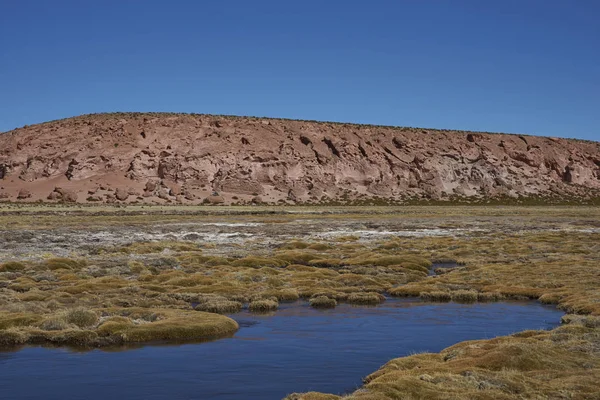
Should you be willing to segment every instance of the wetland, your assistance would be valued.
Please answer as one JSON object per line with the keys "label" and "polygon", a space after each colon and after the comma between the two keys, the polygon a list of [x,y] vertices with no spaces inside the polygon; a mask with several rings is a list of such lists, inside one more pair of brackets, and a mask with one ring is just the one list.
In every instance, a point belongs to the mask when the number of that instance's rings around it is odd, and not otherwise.
{"label": "wetland", "polygon": [[[17,398],[35,397],[35,387],[22,391],[24,371],[44,365],[37,373],[39,385],[52,398],[68,398],[82,384],[103,388],[103,393],[136,398],[134,388],[146,388],[137,398],[265,398],[312,399],[481,398],[596,398],[600,376],[600,210],[596,207],[424,207],[131,207],[1,206],[0,213],[0,369],[4,387]],[[157,388],[157,376],[167,368],[174,374]]]}

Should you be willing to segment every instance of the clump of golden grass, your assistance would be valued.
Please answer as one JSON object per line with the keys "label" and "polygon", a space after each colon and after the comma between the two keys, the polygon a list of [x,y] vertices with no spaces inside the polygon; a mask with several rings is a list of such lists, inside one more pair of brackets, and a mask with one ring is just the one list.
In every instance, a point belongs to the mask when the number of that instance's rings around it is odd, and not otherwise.
{"label": "clump of golden grass", "polygon": [[280,302],[294,302],[300,298],[298,290],[295,288],[283,288],[281,289],[271,290],[263,293],[263,297],[272,297],[276,298]]}
{"label": "clump of golden grass", "polygon": [[232,265],[240,267],[250,267],[254,268],[267,267],[278,267],[285,266],[287,263],[279,259],[263,257],[252,256],[248,256],[234,261],[233,260]]}
{"label": "clump of golden grass", "polygon": [[543,304],[558,304],[562,298],[561,294],[557,293],[547,293],[540,296],[538,300]]}
{"label": "clump of golden grass", "polygon": [[477,301],[478,299],[478,294],[476,291],[472,290],[459,290],[458,291],[454,291],[451,295],[452,301],[460,303],[473,303]]}
{"label": "clump of golden grass", "polygon": [[81,307],[66,311],[64,318],[67,323],[74,324],[80,328],[84,328],[93,326],[97,322],[98,318],[97,314],[93,311]]}
{"label": "clump of golden grass", "polygon": [[236,313],[242,310],[243,304],[239,302],[235,301],[227,300],[216,300],[214,301],[208,301],[204,303],[198,304],[194,309],[198,311],[202,311],[221,314],[227,314]]}
{"label": "clump of golden grass", "polygon": [[20,326],[13,326],[0,330],[0,343],[4,345],[13,345],[27,343],[42,343],[49,342],[57,344],[85,346],[98,346],[132,342],[169,341],[178,341],[197,340],[223,337],[233,334],[238,328],[237,323],[232,319],[213,313],[163,309],[154,309],[150,311],[138,308],[126,309],[104,309],[110,316],[99,323],[99,327],[90,326],[91,319],[90,310],[72,310],[45,319],[38,327],[34,325]]}
{"label": "clump of golden grass", "polygon": [[293,240],[288,242],[281,245],[281,249],[305,249],[309,247],[309,243],[303,241],[297,240]]}
{"label": "clump of golden grass", "polygon": [[312,259],[307,263],[310,265],[314,267],[321,268],[337,268],[341,266],[342,262],[342,261],[336,258],[324,258],[320,257],[322,258],[316,258]]}
{"label": "clump of golden grass", "polygon": [[46,260],[45,265],[44,265],[47,269],[54,270],[64,269],[69,270],[77,270],[85,266],[85,260],[75,260],[67,258],[53,258]]}
{"label": "clump of golden grass", "polygon": [[371,292],[358,292],[354,293],[350,293],[345,301],[351,304],[366,305],[376,305],[385,302],[385,297],[379,293]]}
{"label": "clump of golden grass", "polygon": [[109,337],[127,329],[134,325],[134,322],[130,319],[126,317],[120,316],[110,316],[103,319],[96,331],[97,335],[101,337]]}
{"label": "clump of golden grass", "polygon": [[20,262],[10,261],[12,262],[8,262],[1,264],[0,265],[0,272],[13,272],[25,270],[26,266],[24,263]]}
{"label": "clump of golden grass", "polygon": [[40,323],[40,328],[47,331],[51,331],[64,330],[71,328],[72,326],[62,315],[57,317],[53,317],[46,319],[41,325]]}
{"label": "clump of golden grass", "polygon": [[479,292],[481,293],[477,293],[477,301],[482,302],[491,302],[500,301],[504,299],[503,295],[499,293],[487,292]]}
{"label": "clump of golden grass", "polygon": [[314,308],[334,308],[337,306],[337,302],[335,299],[327,297],[328,296],[316,296],[318,297],[314,297],[309,300],[309,305]]}
{"label": "clump of golden grass", "polygon": [[255,300],[249,303],[248,307],[249,311],[254,312],[258,312],[258,313],[274,311],[280,306],[277,301],[270,299],[262,299],[260,300]]}
{"label": "clump of golden grass", "polygon": [[318,270],[315,267],[298,264],[290,264],[285,267],[285,269],[289,271],[306,272],[314,272]]}
{"label": "clump of golden grass", "polygon": [[418,286],[400,286],[389,289],[388,292],[389,294],[396,297],[419,297],[422,291],[422,289]]}
{"label": "clump of golden grass", "polygon": [[282,260],[288,264],[299,264],[308,265],[310,261],[314,259],[319,258],[318,255],[313,252],[293,250],[289,250],[287,251],[281,251],[276,253],[275,256],[278,259]]}
{"label": "clump of golden grass", "polygon": [[197,244],[190,242],[168,241],[154,241],[150,242],[135,242],[117,249],[120,252],[128,254],[146,254],[159,253],[168,250],[179,252],[200,252],[202,251]]}
{"label": "clump of golden grass", "polygon": [[287,396],[282,400],[338,400],[342,398],[341,396],[326,394],[315,392],[308,392],[306,393],[292,393]]}
{"label": "clump of golden grass", "polygon": [[22,313],[0,312],[0,330],[4,330],[14,328],[24,327],[34,325],[42,321],[43,319],[42,315],[31,313]]}
{"label": "clump of golden grass", "polygon": [[419,296],[420,296],[420,298],[426,301],[437,302],[448,302],[452,300],[452,295],[450,292],[444,291],[433,291],[429,292],[421,292]]}

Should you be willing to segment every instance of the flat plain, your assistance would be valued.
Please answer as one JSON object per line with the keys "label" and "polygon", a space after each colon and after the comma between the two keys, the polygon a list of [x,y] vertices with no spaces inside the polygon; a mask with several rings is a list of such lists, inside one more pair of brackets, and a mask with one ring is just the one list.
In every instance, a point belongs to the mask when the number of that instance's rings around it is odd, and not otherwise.
{"label": "flat plain", "polygon": [[[374,307],[392,297],[417,297],[424,301],[470,303],[528,299],[554,305],[565,312],[561,326],[552,330],[527,331],[493,339],[461,342],[438,353],[424,353],[393,359],[364,379],[364,386],[343,399],[405,399],[599,398],[600,367],[600,207],[485,206],[323,207],[96,206],[30,205],[0,205],[0,346],[16,350],[25,345],[64,346],[80,349],[125,347],[132,344],[185,343],[233,336],[240,326],[229,315],[243,309],[258,313],[275,313],[282,303],[305,299],[308,307],[333,308],[343,303]],[[289,399],[339,399],[338,394],[300,393],[288,395]]]}

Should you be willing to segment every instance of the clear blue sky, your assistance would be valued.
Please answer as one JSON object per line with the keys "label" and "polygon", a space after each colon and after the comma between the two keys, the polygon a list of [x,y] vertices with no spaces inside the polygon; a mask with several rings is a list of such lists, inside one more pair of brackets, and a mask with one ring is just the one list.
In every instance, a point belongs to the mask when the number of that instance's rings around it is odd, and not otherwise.
{"label": "clear blue sky", "polygon": [[600,1],[594,0],[471,0],[364,0],[240,1],[77,0],[0,0],[0,132],[25,125],[87,113],[117,111],[167,111],[266,116],[409,126],[526,133],[600,140]]}

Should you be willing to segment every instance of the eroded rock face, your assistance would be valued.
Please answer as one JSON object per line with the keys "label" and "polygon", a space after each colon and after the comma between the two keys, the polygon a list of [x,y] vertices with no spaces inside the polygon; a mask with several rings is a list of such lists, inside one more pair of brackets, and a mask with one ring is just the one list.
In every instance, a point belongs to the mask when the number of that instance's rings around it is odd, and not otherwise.
{"label": "eroded rock face", "polygon": [[595,142],[528,136],[384,127],[253,118],[170,114],[100,114],[79,117],[21,128],[0,136],[0,177],[5,187],[4,192],[16,198],[21,190],[29,191],[29,200],[47,200],[48,186],[63,185],[70,189],[66,196],[63,189],[49,200],[78,201],[164,202],[169,201],[200,203],[217,190],[224,203],[230,203],[233,197],[247,203],[260,196],[261,203],[345,200],[392,199],[477,199],[520,196],[595,197],[600,194],[600,144]]}

